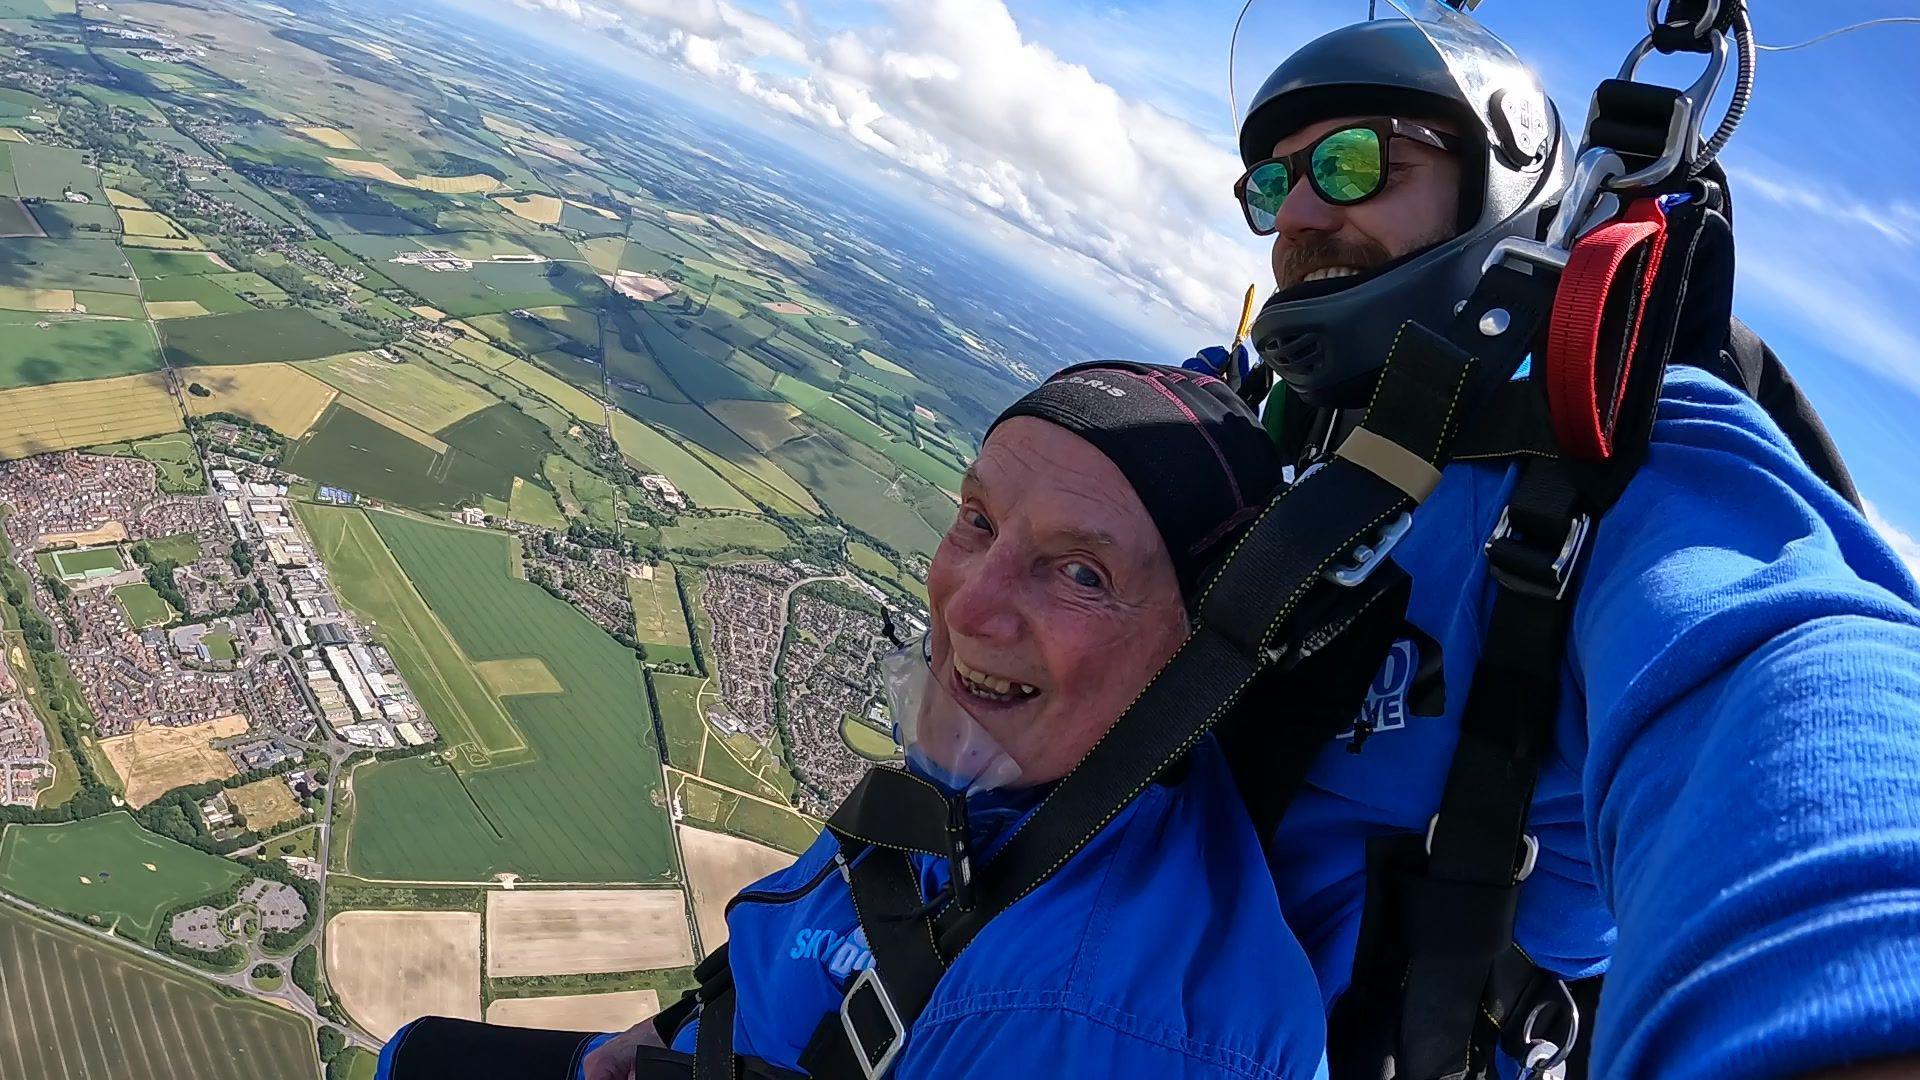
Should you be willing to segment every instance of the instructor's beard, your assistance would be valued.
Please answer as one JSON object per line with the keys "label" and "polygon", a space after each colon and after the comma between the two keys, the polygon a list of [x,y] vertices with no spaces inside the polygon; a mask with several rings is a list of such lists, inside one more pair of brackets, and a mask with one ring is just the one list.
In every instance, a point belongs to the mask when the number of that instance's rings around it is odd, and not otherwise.
{"label": "instructor's beard", "polygon": [[1396,260],[1409,257],[1451,239],[1456,233],[1454,229],[1444,227],[1409,246],[1406,256],[1395,256],[1383,245],[1370,239],[1355,241],[1331,239],[1294,246],[1280,254],[1276,261],[1276,291],[1285,291],[1301,284],[1306,276],[1314,271],[1336,267],[1351,267],[1365,274]]}

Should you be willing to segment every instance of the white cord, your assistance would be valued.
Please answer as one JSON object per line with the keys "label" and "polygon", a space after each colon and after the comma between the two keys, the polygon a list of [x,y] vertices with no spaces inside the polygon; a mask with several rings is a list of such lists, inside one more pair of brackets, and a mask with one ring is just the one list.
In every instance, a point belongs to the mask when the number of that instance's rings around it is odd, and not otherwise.
{"label": "white cord", "polygon": [[1229,102],[1231,112],[1229,130],[1238,131],[1240,119],[1235,88],[1235,74],[1237,39],[1242,23],[1255,0],[1245,0],[1234,23],[1229,45],[1228,70],[1228,80]]}
{"label": "white cord", "polygon": [[1901,24],[1920,24],[1920,16],[1896,16],[1869,20],[1832,30],[1805,41],[1791,45],[1778,45],[1758,44],[1757,48],[1762,51],[1775,52],[1787,52],[1802,49],[1856,30],[1882,25]]}

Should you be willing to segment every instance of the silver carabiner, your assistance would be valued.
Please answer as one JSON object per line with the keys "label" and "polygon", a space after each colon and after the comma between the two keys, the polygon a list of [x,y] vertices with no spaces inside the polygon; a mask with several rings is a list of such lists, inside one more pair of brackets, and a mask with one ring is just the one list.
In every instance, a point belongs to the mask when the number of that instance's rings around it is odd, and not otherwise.
{"label": "silver carabiner", "polygon": [[1567,1014],[1565,1038],[1558,1042],[1542,1037],[1535,1038],[1534,1027],[1541,1014],[1552,1002],[1540,1002],[1529,1011],[1522,1028],[1522,1041],[1527,1047],[1526,1057],[1519,1075],[1521,1080],[1564,1080],[1567,1071],[1566,1064],[1580,1036],[1580,1015],[1578,1006],[1564,980],[1555,979],[1555,986],[1559,989]]}
{"label": "silver carabiner", "polygon": [[[1676,168],[1699,148],[1700,132],[1708,106],[1723,78],[1732,54],[1732,45],[1727,36],[1715,30],[1711,35],[1707,66],[1698,79],[1676,99],[1665,144],[1660,156],[1648,167],[1610,181],[1608,191],[1625,191],[1657,184],[1671,175]],[[1622,81],[1633,81],[1639,65],[1654,49],[1654,38],[1650,33],[1633,48],[1617,76]]]}

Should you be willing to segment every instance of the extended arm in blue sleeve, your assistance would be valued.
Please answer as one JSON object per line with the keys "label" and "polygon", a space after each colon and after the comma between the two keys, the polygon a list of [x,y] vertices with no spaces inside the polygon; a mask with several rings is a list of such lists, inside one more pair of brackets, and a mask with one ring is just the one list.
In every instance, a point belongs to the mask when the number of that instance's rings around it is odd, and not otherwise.
{"label": "extended arm in blue sleeve", "polygon": [[1574,621],[1573,664],[1587,697],[1589,750],[1582,782],[1598,880],[1620,928],[1596,1041],[1595,1075],[1790,1077],[1849,1062],[1920,1052],[1920,817],[1920,617],[1912,581],[1858,515],[1807,474],[1777,432],[1748,402],[1716,384],[1687,382],[1663,408],[1647,464],[1602,527]]}

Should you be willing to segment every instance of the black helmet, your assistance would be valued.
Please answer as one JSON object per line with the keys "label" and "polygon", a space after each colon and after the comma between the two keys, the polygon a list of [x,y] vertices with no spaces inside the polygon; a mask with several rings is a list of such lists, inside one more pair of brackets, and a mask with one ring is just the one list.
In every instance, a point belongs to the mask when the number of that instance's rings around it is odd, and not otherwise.
{"label": "black helmet", "polygon": [[1240,130],[1240,150],[1248,166],[1269,156],[1278,140],[1309,124],[1337,117],[1379,115],[1449,122],[1462,135],[1462,193],[1457,235],[1446,241],[1374,269],[1362,277],[1304,284],[1273,294],[1253,324],[1250,338],[1262,358],[1308,405],[1345,408],[1363,404],[1398,329],[1409,318],[1439,330],[1450,319],[1455,305],[1470,294],[1495,243],[1510,236],[1536,237],[1565,184],[1567,145],[1559,114],[1536,78],[1504,45],[1466,16],[1436,10],[1430,19],[1380,19],[1343,27],[1312,41],[1284,61],[1259,88]]}

